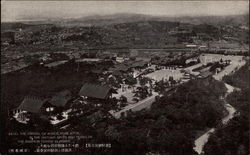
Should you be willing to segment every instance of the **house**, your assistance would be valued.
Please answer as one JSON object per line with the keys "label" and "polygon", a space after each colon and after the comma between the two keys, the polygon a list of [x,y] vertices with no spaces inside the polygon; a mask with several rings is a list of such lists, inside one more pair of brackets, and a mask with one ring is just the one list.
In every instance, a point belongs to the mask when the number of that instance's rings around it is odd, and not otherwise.
{"label": "house", "polygon": [[81,88],[79,92],[79,96],[85,97],[86,98],[103,99],[107,99],[111,97],[113,93],[117,93],[117,92],[108,86],[104,85],[100,85],[87,83],[85,84],[84,84]]}
{"label": "house", "polygon": [[139,69],[145,68],[145,67],[149,66],[149,62],[145,61],[137,61],[132,64],[132,68]]}
{"label": "house", "polygon": [[205,72],[200,72],[200,75],[197,77],[205,78],[213,75],[213,73],[209,71],[203,71]]}
{"label": "house", "polygon": [[124,62],[125,59],[122,57],[116,57],[116,61],[120,63]]}
{"label": "house", "polygon": [[198,46],[194,44],[187,44],[186,47],[189,48],[196,48]]}
{"label": "house", "polygon": [[124,62],[125,61],[129,60],[129,58],[125,57],[116,57],[116,61],[120,63]]}
{"label": "house", "polygon": [[69,101],[70,99],[71,101],[72,96],[71,92],[69,90],[65,90],[63,91],[62,91],[58,93],[49,100],[49,101],[53,106],[60,107],[65,107],[66,105]]}
{"label": "house", "polygon": [[204,64],[215,62],[214,56],[206,54],[206,55],[203,54],[199,56],[199,59],[203,65]]}
{"label": "house", "polygon": [[18,122],[22,123],[27,124],[27,123],[30,119],[29,117],[32,115],[39,115],[40,117],[43,116],[47,116],[42,114],[44,114],[51,111],[51,109],[55,108],[49,103],[48,104],[47,99],[42,98],[33,96],[26,96],[23,100],[21,104],[15,109],[13,111],[13,116]]}
{"label": "house", "polygon": [[15,112],[26,111],[28,112],[37,114],[38,113],[43,113],[41,112],[46,111],[46,107],[47,107],[49,106],[45,104],[47,101],[48,100],[43,98],[32,96],[26,96],[23,100],[21,104],[16,108]]}

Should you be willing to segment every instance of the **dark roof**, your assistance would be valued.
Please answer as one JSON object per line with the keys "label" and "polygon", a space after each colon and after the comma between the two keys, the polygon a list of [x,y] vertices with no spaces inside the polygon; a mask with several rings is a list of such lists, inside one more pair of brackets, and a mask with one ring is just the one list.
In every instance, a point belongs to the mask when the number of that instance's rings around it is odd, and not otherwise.
{"label": "dark roof", "polygon": [[118,64],[120,65],[116,65],[115,69],[116,67],[116,70],[123,71],[128,71],[129,67],[123,64]]}
{"label": "dark roof", "polygon": [[109,87],[105,85],[101,85],[91,84],[87,83],[89,84],[84,84],[81,89],[79,93],[80,96],[85,96],[95,98],[101,99],[105,99],[110,91],[114,90]]}
{"label": "dark roof", "polygon": [[138,61],[134,63],[131,65],[134,67],[141,67],[145,66],[148,62],[144,61]]}
{"label": "dark roof", "polygon": [[200,76],[204,78],[212,75],[213,73],[209,71],[203,71],[205,72],[201,72],[200,75]]}
{"label": "dark roof", "polygon": [[26,111],[33,113],[38,113],[43,105],[47,100],[43,98],[31,96],[28,96],[24,98],[24,99],[17,109],[23,110]]}
{"label": "dark roof", "polygon": [[71,97],[71,92],[69,90],[65,90],[63,91],[62,91],[56,94],[50,101],[51,104],[58,107],[64,107],[69,100],[70,100],[72,96]]}

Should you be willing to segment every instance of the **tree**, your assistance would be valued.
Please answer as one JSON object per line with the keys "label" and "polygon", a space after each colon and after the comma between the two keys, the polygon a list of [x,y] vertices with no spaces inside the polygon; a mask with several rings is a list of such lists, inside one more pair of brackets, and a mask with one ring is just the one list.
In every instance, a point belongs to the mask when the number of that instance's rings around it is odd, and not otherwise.
{"label": "tree", "polygon": [[127,103],[127,98],[125,96],[121,95],[121,97],[119,99],[121,103]]}
{"label": "tree", "polygon": [[128,76],[125,81],[125,85],[126,84],[132,87],[134,91],[134,85],[138,83],[137,82],[136,78],[131,77],[133,76]]}
{"label": "tree", "polygon": [[60,113],[57,115],[57,119],[60,120],[64,119],[64,116],[63,118],[62,113]]}
{"label": "tree", "polygon": [[138,102],[140,100],[137,98],[133,98],[132,101]]}
{"label": "tree", "polygon": [[169,80],[170,82],[174,80],[173,76],[169,76]]}
{"label": "tree", "polygon": [[149,95],[148,88],[147,86],[142,86],[144,87],[137,87],[136,91],[134,96],[137,97],[141,98],[139,99],[144,99]]}
{"label": "tree", "polygon": [[113,87],[119,88],[118,87],[120,86],[119,83],[118,83],[116,78],[112,76],[113,77],[109,77],[107,83]]}
{"label": "tree", "polygon": [[138,80],[141,80],[139,82],[141,86],[145,86],[147,83],[151,81],[152,82],[150,78],[146,77],[142,77]]}

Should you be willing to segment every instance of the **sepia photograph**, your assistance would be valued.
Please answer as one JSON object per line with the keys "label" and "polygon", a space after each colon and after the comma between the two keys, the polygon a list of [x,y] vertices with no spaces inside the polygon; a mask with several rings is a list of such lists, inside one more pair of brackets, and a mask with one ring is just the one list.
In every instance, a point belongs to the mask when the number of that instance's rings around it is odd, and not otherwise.
{"label": "sepia photograph", "polygon": [[1,0],[1,95],[0,118],[0,155],[19,154],[40,154],[59,155],[63,154],[82,155],[250,155],[249,132],[249,19],[249,0],[228,0],[218,1],[208,0],[148,1],[132,0],[104,1],[30,0]]}

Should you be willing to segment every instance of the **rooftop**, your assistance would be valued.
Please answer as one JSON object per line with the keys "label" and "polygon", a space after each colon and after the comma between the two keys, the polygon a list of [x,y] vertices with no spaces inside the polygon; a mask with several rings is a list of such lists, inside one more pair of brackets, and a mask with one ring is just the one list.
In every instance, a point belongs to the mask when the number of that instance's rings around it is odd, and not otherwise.
{"label": "rooftop", "polygon": [[51,104],[58,107],[64,107],[69,100],[70,100],[72,96],[71,97],[71,92],[69,90],[65,90],[63,91],[62,91],[56,94],[50,101]]}
{"label": "rooftop", "polygon": [[43,105],[47,100],[43,98],[32,96],[26,96],[22,102],[17,109],[18,109],[29,112],[34,113],[38,113]]}
{"label": "rooftop", "polygon": [[85,96],[95,98],[101,99],[105,99],[110,92],[113,93],[114,93],[113,89],[108,86],[104,85],[100,85],[87,83],[85,84],[81,87],[81,89],[79,93],[80,96]]}

